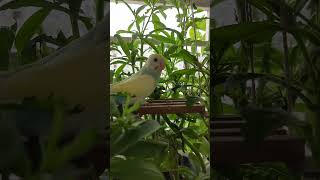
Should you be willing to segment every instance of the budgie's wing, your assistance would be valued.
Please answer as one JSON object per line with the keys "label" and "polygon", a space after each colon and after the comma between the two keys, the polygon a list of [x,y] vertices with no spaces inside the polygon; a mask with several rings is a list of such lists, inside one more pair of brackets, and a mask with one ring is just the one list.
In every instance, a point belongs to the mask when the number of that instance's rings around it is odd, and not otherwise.
{"label": "budgie's wing", "polygon": [[143,98],[150,95],[154,90],[156,85],[155,79],[152,76],[148,75],[136,75],[124,81],[122,81],[118,83],[112,84],[110,90],[111,95],[114,94],[116,94],[120,92],[124,93],[128,93],[134,97],[132,98],[136,98],[138,99]]}

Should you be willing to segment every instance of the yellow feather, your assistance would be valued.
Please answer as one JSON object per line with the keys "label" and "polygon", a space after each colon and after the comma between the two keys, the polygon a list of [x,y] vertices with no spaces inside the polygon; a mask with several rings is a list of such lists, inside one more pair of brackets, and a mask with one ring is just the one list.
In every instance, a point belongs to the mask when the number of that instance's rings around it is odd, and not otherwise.
{"label": "yellow feather", "polygon": [[111,89],[110,90],[111,94],[115,94],[119,92],[125,92],[138,97],[145,97],[149,96],[153,92],[156,85],[153,77],[149,75],[136,75],[138,76],[134,76],[124,81],[117,83],[111,85]]}

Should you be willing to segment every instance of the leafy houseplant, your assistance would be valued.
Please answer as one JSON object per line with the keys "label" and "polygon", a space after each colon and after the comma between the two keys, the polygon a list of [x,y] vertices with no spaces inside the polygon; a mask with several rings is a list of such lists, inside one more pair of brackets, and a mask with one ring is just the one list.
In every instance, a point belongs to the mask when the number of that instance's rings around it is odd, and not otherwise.
{"label": "leafy houseplant", "polygon": [[[156,0],[145,0],[144,4],[134,9],[126,1],[116,1],[120,3],[124,3],[135,19],[126,29],[117,31],[111,44],[111,52],[117,54],[111,58],[111,65],[116,65],[116,69],[112,71],[113,81],[118,81],[138,71],[142,66],[149,53],[157,53],[163,55],[166,59],[166,68],[159,85],[150,97],[152,99],[186,98],[189,105],[200,99],[204,99],[205,105],[209,107],[207,101],[209,97],[207,84],[209,75],[208,58],[208,47],[199,48],[199,43],[205,41],[206,17],[196,17],[202,10],[189,1],[182,1],[174,0],[163,3]],[[149,179],[192,179],[209,179],[208,159],[209,155],[208,121],[199,115],[171,114],[173,115],[153,116],[147,115],[141,118],[135,118],[131,115],[139,106],[125,107],[121,116],[114,116],[111,126],[111,144],[112,157],[110,175],[115,178],[126,179],[138,179],[142,177]],[[177,12],[176,19],[178,27],[174,29],[167,27],[160,19],[166,19],[168,10]],[[134,172],[128,172],[128,168],[134,166],[138,169]],[[181,70],[176,66],[180,63],[186,68]],[[201,55],[205,60],[198,61]],[[126,150],[119,149],[119,147],[126,148]],[[128,72],[123,71],[128,68]]]}
{"label": "leafy houseplant", "polygon": [[[90,131],[84,131],[66,142],[65,134],[63,134],[65,118],[83,111],[77,106],[71,109],[67,108],[65,100],[58,98],[54,93],[49,98],[44,100],[31,97],[23,97],[20,102],[9,104],[1,102],[0,112],[1,132],[3,138],[9,137],[11,138],[1,140],[1,144],[6,147],[1,153],[5,160],[1,162],[0,169],[3,179],[9,179],[9,175],[13,173],[24,179],[42,179],[47,178],[70,179],[78,179],[81,175],[82,177],[91,176],[95,170],[90,168],[78,169],[73,161],[84,155],[94,146],[101,141],[96,132]],[[79,21],[83,21],[89,31],[94,25],[92,18],[84,16],[83,12],[81,8],[82,1],[77,1],[55,2],[40,0],[38,1],[11,1],[1,5],[0,10],[15,9],[25,7],[39,7],[39,9],[26,20],[18,30],[16,23],[10,27],[1,27],[1,40],[6,40],[0,47],[0,57],[1,71],[7,71],[14,72],[22,66],[39,60],[44,57],[50,55],[79,37],[79,29],[78,25]],[[52,10],[56,10],[69,15],[72,26],[73,32],[72,36],[67,38],[61,31],[54,37],[43,32],[41,28],[43,22],[49,15]],[[104,15],[104,2],[97,0],[97,23]],[[2,80],[6,78],[7,72],[1,73],[0,73]],[[14,48],[18,51],[14,54]]]}
{"label": "leafy houseplant", "polygon": [[[316,50],[319,44],[318,12],[317,8],[312,9],[310,17],[306,15],[305,10],[308,3],[312,4],[315,1],[279,1],[269,0],[265,1],[255,0],[244,1],[238,1],[238,12],[236,17],[240,23],[211,29],[210,31],[211,55],[211,81],[214,87],[210,90],[211,96],[211,112],[219,113],[226,112],[239,112],[243,114],[243,107],[248,105],[256,107],[251,112],[245,111],[246,115],[250,115],[259,112],[257,116],[265,116],[264,112],[269,108],[282,113],[274,114],[274,121],[267,121],[268,125],[264,126],[259,122],[257,118],[250,119],[256,126],[247,125],[253,128],[248,132],[265,132],[260,141],[274,129],[287,124],[290,128],[290,132],[303,137],[306,141],[312,152],[312,156],[319,167],[319,148],[318,144],[319,136],[317,132],[319,131],[318,123],[319,91],[318,83],[319,73],[318,64],[315,59]],[[292,116],[292,111],[305,113],[304,122]],[[221,97],[227,95],[235,102],[231,106],[221,101]],[[281,42],[280,46],[274,46],[274,38],[280,37]],[[232,46],[240,41],[240,48],[238,49]],[[257,134],[253,133],[248,138],[252,138],[257,137]],[[250,82],[250,86],[246,85]]]}

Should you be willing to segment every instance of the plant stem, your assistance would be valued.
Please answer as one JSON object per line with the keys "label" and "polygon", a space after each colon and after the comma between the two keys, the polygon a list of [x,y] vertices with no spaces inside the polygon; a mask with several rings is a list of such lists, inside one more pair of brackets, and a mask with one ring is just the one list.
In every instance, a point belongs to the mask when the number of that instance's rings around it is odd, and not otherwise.
{"label": "plant stem", "polygon": [[96,6],[96,22],[99,22],[104,16],[104,0],[95,0]]}
{"label": "plant stem", "polygon": [[[285,76],[288,81],[290,81],[291,77],[291,73],[289,61],[289,54],[288,45],[287,32],[288,26],[287,21],[287,17],[286,10],[282,4],[280,8],[281,14],[280,20],[283,30],[282,34],[283,38],[283,42],[284,58],[284,66]],[[287,89],[287,111],[290,112],[292,111],[293,105],[293,99],[291,93],[289,89]]]}
{"label": "plant stem", "polygon": [[[205,173],[206,171],[205,164],[203,160],[201,155],[197,149],[183,134],[181,134],[181,138],[184,143],[193,151],[200,162],[201,167],[203,172]],[[163,115],[163,118],[168,125],[171,129],[174,132],[178,134],[181,133],[179,128],[176,124],[172,123],[166,115]]]}
{"label": "plant stem", "polygon": [[72,12],[72,14],[69,14],[72,28],[73,38],[75,39],[80,37],[79,25],[78,24],[79,13],[82,2],[82,0],[73,0],[75,1],[70,1],[68,4],[69,8]]}
{"label": "plant stem", "polygon": [[[251,73],[255,73],[254,66],[254,49],[253,44],[248,42],[248,56],[250,63],[251,69]],[[252,8],[250,4],[246,1],[245,2],[247,20],[248,22],[252,22],[252,16],[253,16],[252,12]],[[252,94],[253,102],[256,103],[256,88],[255,79],[252,79],[252,86],[251,91],[252,89]]]}
{"label": "plant stem", "polygon": [[[191,13],[193,26],[194,32],[194,43],[195,49],[197,52],[197,37],[196,24],[194,14],[194,9],[192,4],[191,6]],[[199,84],[201,90],[201,76],[199,76]],[[194,76],[192,80],[193,81],[192,84],[194,84],[195,78]],[[191,92],[193,92],[193,85],[191,88]],[[196,56],[198,59],[197,53]],[[199,94],[200,96],[200,91]]]}

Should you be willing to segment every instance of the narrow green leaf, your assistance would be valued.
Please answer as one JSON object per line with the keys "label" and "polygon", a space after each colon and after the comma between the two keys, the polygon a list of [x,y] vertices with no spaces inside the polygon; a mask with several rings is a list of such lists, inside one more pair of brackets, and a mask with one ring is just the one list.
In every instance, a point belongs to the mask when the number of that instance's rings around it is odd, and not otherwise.
{"label": "narrow green leaf", "polygon": [[159,129],[160,127],[159,123],[157,121],[153,121],[149,120],[151,121],[147,121],[137,127],[131,129],[127,131],[125,135],[116,141],[115,142],[111,142],[111,156],[115,156],[114,155],[123,153],[123,152],[143,138],[153,133]]}
{"label": "narrow green leaf", "polygon": [[184,49],[181,50],[177,53],[172,55],[171,57],[181,58],[183,60],[193,65],[196,65],[198,61],[197,62],[197,58],[188,51]]}
{"label": "narrow green leaf", "polygon": [[134,145],[129,148],[125,151],[123,153],[126,157],[130,157],[141,158],[145,159],[148,158],[156,158],[162,155],[160,154],[165,152],[164,151],[168,146],[168,144],[160,142],[152,141],[139,141]]}
{"label": "narrow green leaf", "polygon": [[114,77],[118,77],[120,74],[121,72],[122,74],[123,70],[127,64],[125,63],[123,64],[119,67],[117,69],[114,74]]}
{"label": "narrow green leaf", "polygon": [[157,180],[165,180],[165,179],[162,173],[154,164],[150,162],[137,159],[123,160],[119,158],[113,158],[111,161],[111,168],[110,173],[112,177],[123,180],[140,180],[144,179]]}
{"label": "narrow green leaf", "polygon": [[116,37],[120,46],[128,58],[130,57],[130,52],[129,48],[127,44],[119,34],[115,34],[114,36]]}
{"label": "narrow green leaf", "polygon": [[189,68],[191,69],[185,69],[177,70],[173,72],[172,72],[171,76],[174,77],[180,77],[184,75],[193,75],[198,71],[194,68]]}
{"label": "narrow green leaf", "polygon": [[237,42],[241,40],[244,40],[254,42],[260,42],[271,38],[276,32],[281,30],[280,25],[278,24],[272,23],[268,21],[262,21],[260,22],[244,23],[240,24],[230,25],[217,28],[210,30],[210,39],[218,44],[221,43],[230,43],[232,44]]}
{"label": "narrow green leaf", "polygon": [[149,39],[145,38],[142,39],[142,40],[153,48],[154,52],[155,50],[157,54],[161,54],[160,53],[158,49],[154,43]]}
{"label": "narrow green leaf", "polygon": [[16,36],[15,43],[16,49],[17,47],[18,52],[21,52],[28,42],[36,32],[41,26],[46,17],[48,16],[51,11],[51,9],[47,8],[42,8],[36,12],[30,17],[26,20],[26,21],[22,26],[18,32]]}
{"label": "narrow green leaf", "polygon": [[[71,15],[75,14],[70,10],[69,9],[59,5],[59,3],[55,3],[43,0],[14,0],[16,1],[11,1],[5,4],[4,4],[0,7],[0,11],[10,9],[16,9],[26,7],[36,7],[49,8],[60,11],[64,12],[70,15]],[[84,23],[87,29],[91,29],[93,26],[90,18],[83,16],[79,16],[78,18]]]}
{"label": "narrow green leaf", "polygon": [[138,8],[137,8],[136,12],[137,16],[143,9],[146,9],[144,8],[148,5],[142,5]]}
{"label": "narrow green leaf", "polygon": [[176,44],[175,40],[170,38],[168,38],[164,36],[156,34],[151,34],[150,37],[152,37],[154,39],[164,43],[175,44]]}

